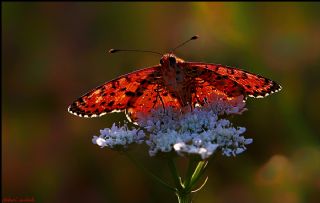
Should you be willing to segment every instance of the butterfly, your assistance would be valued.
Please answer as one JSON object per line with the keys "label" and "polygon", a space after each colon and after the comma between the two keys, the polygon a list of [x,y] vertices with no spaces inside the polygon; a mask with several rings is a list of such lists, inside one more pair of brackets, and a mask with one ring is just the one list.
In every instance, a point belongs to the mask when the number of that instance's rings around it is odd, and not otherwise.
{"label": "butterfly", "polygon": [[[239,96],[261,98],[281,90],[281,86],[274,81],[262,76],[247,71],[232,67],[216,64],[197,62],[188,62],[174,55],[172,52],[163,55],[160,60],[160,64],[135,71],[112,80],[101,85],[88,92],[76,100],[68,107],[68,111],[73,114],[82,117],[96,117],[105,115],[107,113],[124,111],[130,121],[136,121],[138,112],[147,113],[158,107],[170,107],[180,109],[189,106],[192,108],[210,102],[208,99],[213,94],[222,95],[231,98]],[[195,36],[174,49],[174,50],[187,42],[199,38]],[[109,50],[113,53],[120,50]],[[142,51],[146,53],[152,51]],[[124,51],[133,51],[131,50],[121,50]]]}

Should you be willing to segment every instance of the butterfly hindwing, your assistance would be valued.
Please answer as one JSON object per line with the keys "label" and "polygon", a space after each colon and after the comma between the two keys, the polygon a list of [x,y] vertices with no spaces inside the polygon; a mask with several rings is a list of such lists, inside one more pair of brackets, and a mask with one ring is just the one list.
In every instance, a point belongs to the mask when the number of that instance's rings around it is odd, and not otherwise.
{"label": "butterfly hindwing", "polygon": [[142,85],[138,88],[137,92],[139,93],[136,97],[132,98],[128,104],[126,112],[127,116],[129,120],[134,121],[137,119],[137,113],[147,113],[151,111],[153,109],[155,109],[159,107],[164,108],[164,109],[170,106],[171,107],[180,109],[179,108],[181,107],[179,101],[171,95],[163,84],[163,82],[162,78],[154,78],[151,84],[146,85]]}
{"label": "butterfly hindwing", "polygon": [[192,64],[192,65],[187,62],[180,65],[185,67],[186,74],[191,81],[190,83],[192,86],[191,91],[193,95],[192,100],[193,105],[198,104],[202,105],[206,102],[211,102],[207,100],[213,95],[220,95],[230,97],[236,97],[245,94],[245,90],[242,86],[231,79],[225,76],[223,76],[205,67]]}

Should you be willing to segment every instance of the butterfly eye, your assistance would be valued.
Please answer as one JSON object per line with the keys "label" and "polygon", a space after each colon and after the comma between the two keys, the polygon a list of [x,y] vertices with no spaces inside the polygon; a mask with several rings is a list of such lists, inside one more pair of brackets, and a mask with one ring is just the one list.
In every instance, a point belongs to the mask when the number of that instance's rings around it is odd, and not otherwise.
{"label": "butterfly eye", "polygon": [[176,61],[175,57],[169,57],[169,61],[171,65],[172,65],[176,63]]}

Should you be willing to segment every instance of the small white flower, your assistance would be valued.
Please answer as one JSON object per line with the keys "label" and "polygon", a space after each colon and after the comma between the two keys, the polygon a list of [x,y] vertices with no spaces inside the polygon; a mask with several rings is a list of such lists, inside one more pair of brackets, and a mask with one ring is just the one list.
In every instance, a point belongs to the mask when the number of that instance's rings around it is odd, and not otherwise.
{"label": "small white flower", "polygon": [[188,145],[183,142],[181,142],[174,145],[174,149],[178,154],[182,155],[186,153],[187,154],[196,154],[200,155],[202,159],[206,159],[207,158],[214,153],[217,148],[220,145],[216,144],[208,144],[207,146],[199,147],[192,145]]}
{"label": "small white flower", "polygon": [[106,140],[100,137],[94,136],[92,140],[93,143],[96,144],[102,148],[106,146]]}
{"label": "small white flower", "polygon": [[180,151],[187,145],[183,142],[179,142],[175,144],[174,143],[174,147],[173,145],[175,151]]}
{"label": "small white flower", "polygon": [[100,131],[100,137],[94,136],[92,140],[94,144],[96,144],[101,147],[105,147],[106,146],[112,148],[116,146],[121,146],[126,147],[130,144],[135,143],[141,144],[144,140],[145,139],[145,135],[143,131],[138,129],[135,129],[129,130],[126,124],[124,126],[120,127],[119,127],[114,124],[111,128],[112,129],[106,128]]}
{"label": "small white flower", "polygon": [[249,138],[250,139],[245,139],[244,144],[247,145],[252,143],[253,141],[253,139]]}

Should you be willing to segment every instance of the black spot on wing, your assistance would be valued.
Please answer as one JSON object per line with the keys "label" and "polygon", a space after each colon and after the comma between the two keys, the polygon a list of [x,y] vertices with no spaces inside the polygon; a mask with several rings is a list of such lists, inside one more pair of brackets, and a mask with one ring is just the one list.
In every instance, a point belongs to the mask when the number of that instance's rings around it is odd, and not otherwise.
{"label": "black spot on wing", "polygon": [[110,101],[108,104],[109,107],[112,107],[115,102],[116,101]]}
{"label": "black spot on wing", "polygon": [[127,91],[126,93],[125,91],[125,95],[130,97],[134,97],[135,95],[135,93],[131,91]]}

